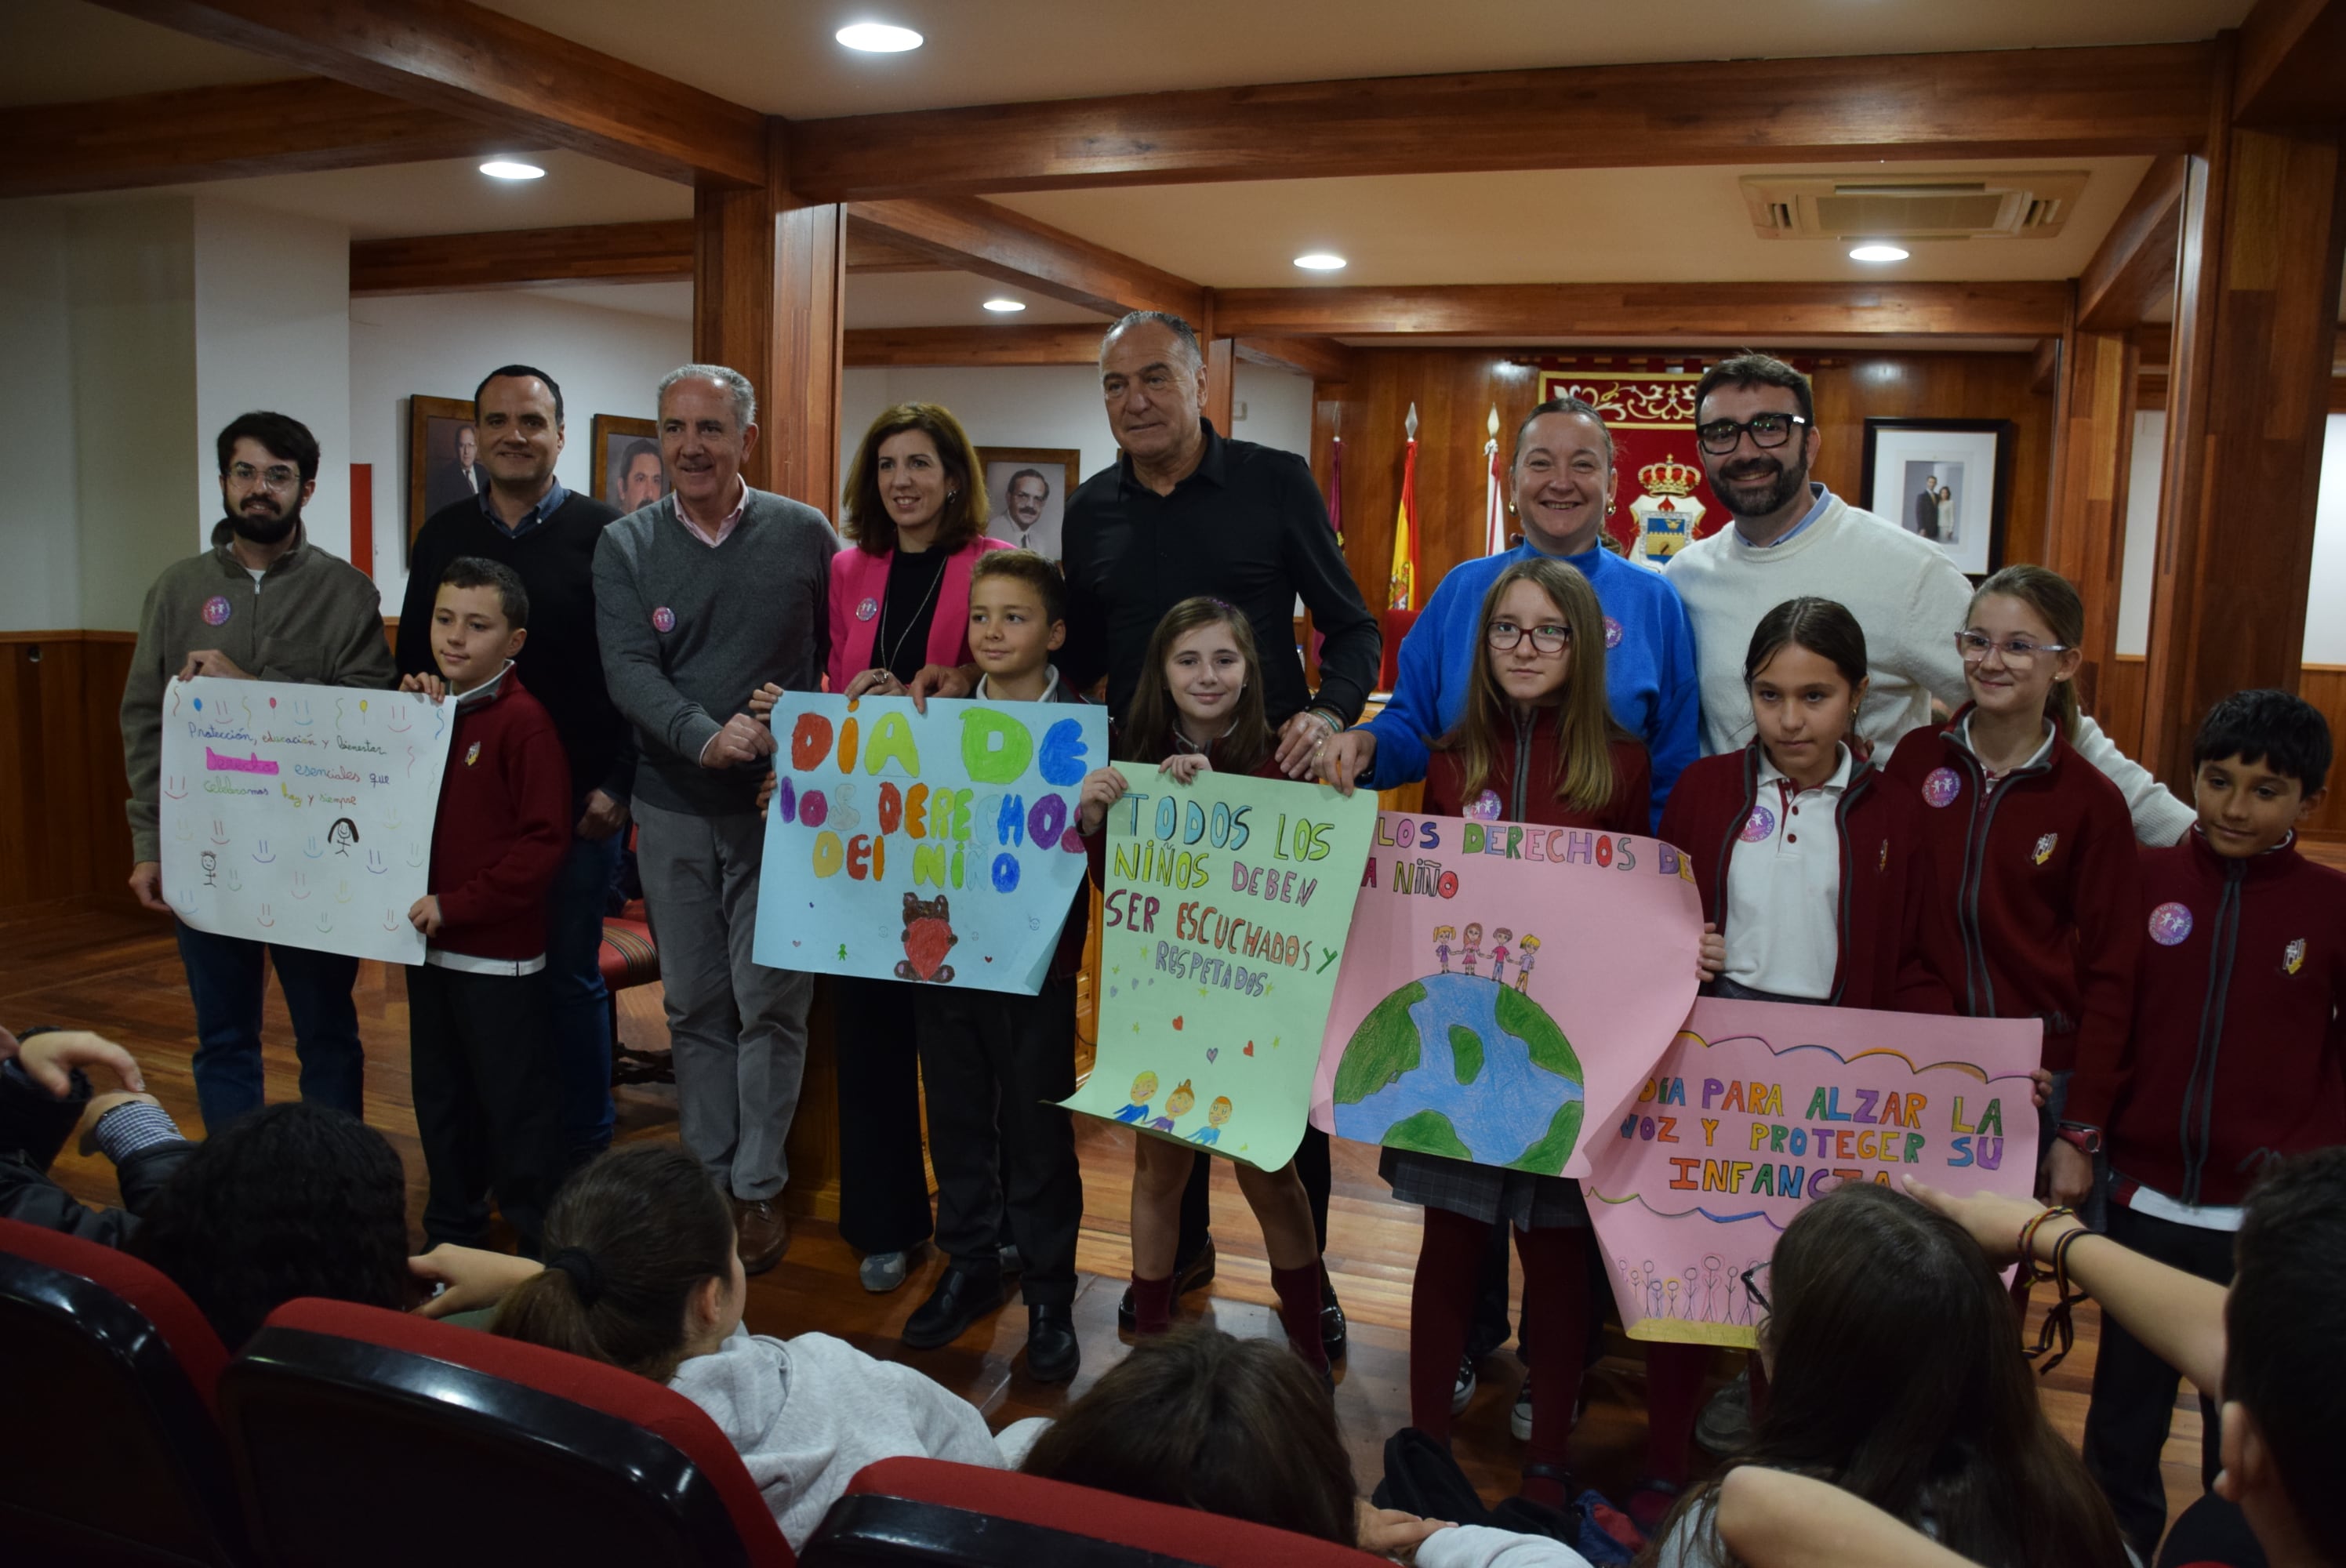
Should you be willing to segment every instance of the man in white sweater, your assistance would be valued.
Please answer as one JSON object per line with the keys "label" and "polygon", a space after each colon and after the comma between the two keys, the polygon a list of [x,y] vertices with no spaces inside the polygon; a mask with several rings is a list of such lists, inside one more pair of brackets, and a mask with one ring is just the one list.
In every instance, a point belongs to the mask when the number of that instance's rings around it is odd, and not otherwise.
{"label": "man in white sweater", "polygon": [[[1665,570],[1693,621],[1707,752],[1731,750],[1750,739],[1754,725],[1741,670],[1751,633],[1763,615],[1781,602],[1808,594],[1834,599],[1852,611],[1866,635],[1871,684],[1858,728],[1883,759],[1902,735],[1931,721],[1933,697],[1953,711],[1968,698],[1954,636],[1964,626],[1973,587],[1940,547],[1840,498],[1808,476],[1821,443],[1807,377],[1765,354],[1744,354],[1714,366],[1697,387],[1697,411],[1702,462],[1712,490],[1730,515],[1731,524],[1671,555]],[[2179,840],[2196,813],[2116,748],[2091,718],[2082,718],[2075,747],[2127,795],[2139,840],[2162,847]]]}

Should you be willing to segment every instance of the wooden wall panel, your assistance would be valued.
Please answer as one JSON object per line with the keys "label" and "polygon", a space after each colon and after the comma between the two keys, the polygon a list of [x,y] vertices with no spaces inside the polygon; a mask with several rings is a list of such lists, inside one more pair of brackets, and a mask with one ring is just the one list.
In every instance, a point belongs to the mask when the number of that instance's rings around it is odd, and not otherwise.
{"label": "wooden wall panel", "polygon": [[[1382,603],[1389,571],[1402,465],[1403,418],[1413,401],[1421,421],[1417,491],[1421,530],[1419,581],[1429,585],[1457,563],[1480,553],[1485,484],[1483,450],[1488,412],[1495,403],[1502,422],[1503,453],[1536,395],[1535,350],[1355,349],[1352,381],[1321,391],[1311,455],[1315,473],[1326,487],[1331,421],[1341,420],[1345,462],[1342,528],[1348,561],[1371,604]],[[1851,352],[1821,361],[1812,377],[1823,445],[1813,476],[1859,504],[1864,420],[1869,417],[2002,418],[2014,422],[2016,443],[2005,559],[2038,560],[2045,545],[2054,412],[2051,396],[2032,391],[2032,354]],[[1623,350],[1623,357],[1647,358],[1651,351]],[[1622,474],[1624,487],[1636,484],[1635,473]]]}
{"label": "wooden wall panel", "polygon": [[[2142,701],[2147,675],[2146,659],[2140,655],[2121,655],[2113,659],[2094,716],[2126,755],[2137,756],[2143,724]],[[2335,739],[2346,737],[2346,665],[2307,664],[2300,669],[2299,694],[2323,714]],[[2329,798],[2303,830],[2309,838],[2346,841],[2346,775],[2333,763]],[[2188,799],[2188,780],[2178,780],[2176,791]]]}
{"label": "wooden wall panel", "polygon": [[117,715],[135,640],[128,634],[62,631],[0,634],[0,738],[23,763],[10,789],[0,797],[0,909],[92,892],[120,892],[130,865],[129,836],[122,805],[128,795]]}
{"label": "wooden wall panel", "polygon": [[2121,752],[2129,757],[2137,756],[2142,730],[2142,706],[2146,677],[2146,662],[2143,655],[2117,655],[2109,661],[2088,709]]}

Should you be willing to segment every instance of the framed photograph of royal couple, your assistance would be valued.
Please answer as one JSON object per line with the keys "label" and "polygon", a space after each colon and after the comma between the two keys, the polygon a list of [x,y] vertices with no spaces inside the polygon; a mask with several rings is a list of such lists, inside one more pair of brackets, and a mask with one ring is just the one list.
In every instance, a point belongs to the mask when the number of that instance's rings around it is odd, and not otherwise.
{"label": "framed photograph of royal couple", "polygon": [[976,449],[989,505],[988,535],[1020,548],[1030,549],[1056,563],[1062,559],[1062,521],[1066,494],[1081,479],[1081,455],[1078,450],[982,447]]}
{"label": "framed photograph of royal couple", "polygon": [[2010,421],[1872,418],[1865,421],[1862,490],[1866,509],[1938,545],[1968,576],[1983,577],[2003,565],[2015,427]]}

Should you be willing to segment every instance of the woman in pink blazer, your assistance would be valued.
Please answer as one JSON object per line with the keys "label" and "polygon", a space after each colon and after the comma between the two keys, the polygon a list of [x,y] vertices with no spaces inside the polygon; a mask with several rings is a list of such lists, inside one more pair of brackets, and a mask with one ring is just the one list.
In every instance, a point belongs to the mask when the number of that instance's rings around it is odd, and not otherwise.
{"label": "woman in pink blazer", "polygon": [[[924,666],[970,664],[967,631],[972,566],[981,552],[1008,547],[984,535],[988,509],[981,469],[966,433],[948,411],[934,404],[905,403],[883,411],[862,441],[842,495],[842,531],[851,542],[831,563],[828,688],[850,696],[903,696],[911,678]],[[933,1231],[920,1135],[914,1027],[909,986],[886,981],[841,979],[834,985],[842,1166],[841,1236],[864,1254],[860,1275],[867,1290],[891,1291],[904,1280],[909,1258]]]}

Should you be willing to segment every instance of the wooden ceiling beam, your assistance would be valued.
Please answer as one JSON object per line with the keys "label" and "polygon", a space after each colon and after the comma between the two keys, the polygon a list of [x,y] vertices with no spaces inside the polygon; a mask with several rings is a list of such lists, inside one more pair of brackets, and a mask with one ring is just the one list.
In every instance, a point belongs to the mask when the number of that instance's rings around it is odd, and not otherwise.
{"label": "wooden ceiling beam", "polygon": [[2346,0],[2259,0],[2241,25],[2233,93],[2235,122],[2252,125],[2332,125],[2346,120]]}
{"label": "wooden ceiling beam", "polygon": [[1351,381],[1354,368],[1353,350],[1331,338],[1315,337],[1249,338],[1237,340],[1236,353],[1238,360],[1268,367],[1297,372],[1311,377],[1315,382],[1338,383]]}
{"label": "wooden ceiling beam", "polygon": [[952,270],[932,254],[898,242],[886,232],[851,218],[846,226],[847,270],[852,274],[931,272]]}
{"label": "wooden ceiling beam", "polygon": [[466,0],[97,0],[109,9],[493,128],[537,147],[561,148],[668,178],[737,186],[763,186],[768,178],[765,116]]}
{"label": "wooden ceiling beam", "polygon": [[1281,84],[803,120],[792,126],[792,187],[811,199],[857,199],[1169,183],[1595,167],[1713,166],[1887,159],[2100,156],[2195,151],[2205,140],[2216,55],[2210,43],[1869,56],[1688,62]]}
{"label": "wooden ceiling beam", "polygon": [[2167,155],[2153,162],[2078,280],[2078,327],[2096,331],[2124,331],[2143,323],[2160,306],[2173,303],[2187,163],[2181,155]]}
{"label": "wooden ceiling beam", "polygon": [[2034,354],[2032,367],[2031,392],[2053,395],[2057,390],[2063,340],[2059,337],[2048,337],[2039,341]]}
{"label": "wooden ceiling beam", "polygon": [[683,219],[392,239],[352,242],[350,292],[354,296],[464,291],[512,288],[549,281],[673,281],[693,277],[694,222]]}
{"label": "wooden ceiling beam", "polygon": [[[1005,208],[969,197],[852,202],[849,208],[850,222],[883,236],[893,245],[928,255],[944,266],[971,272],[1111,316],[1137,309],[1166,311],[1199,323],[1205,313],[1207,294],[1201,286]],[[794,134],[791,177],[795,188],[800,171]]]}
{"label": "wooden ceiling beam", "polygon": [[2064,331],[2070,286],[2066,280],[1960,283],[1752,283],[1572,284],[1218,290],[1215,294],[1216,331],[1239,338],[1312,337],[1354,338],[1424,334],[1530,338],[1570,335],[1634,341],[1659,338],[1757,343],[1780,338],[1863,338],[1913,335],[2045,338]]}
{"label": "wooden ceiling beam", "polygon": [[0,143],[10,154],[0,165],[0,198],[48,196],[484,155],[495,150],[529,151],[535,147],[482,125],[329,79],[311,77],[269,83],[204,87],[60,105],[40,105],[0,110]]}
{"label": "wooden ceiling beam", "polygon": [[1056,365],[1096,365],[1102,329],[1089,324],[1037,325],[851,329],[844,333],[844,363],[849,367],[944,366],[976,367]]}

